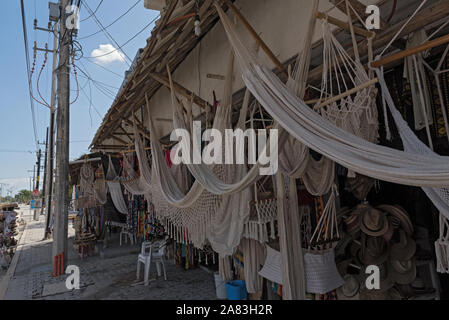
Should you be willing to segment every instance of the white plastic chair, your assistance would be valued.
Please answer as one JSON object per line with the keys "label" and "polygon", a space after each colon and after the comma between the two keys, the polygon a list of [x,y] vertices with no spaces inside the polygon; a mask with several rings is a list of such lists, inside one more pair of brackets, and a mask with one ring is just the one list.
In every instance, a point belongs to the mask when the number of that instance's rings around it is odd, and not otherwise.
{"label": "white plastic chair", "polygon": [[122,240],[124,235],[125,237],[125,241],[123,241],[127,244],[128,242],[128,238],[131,243],[131,245],[134,245],[136,242],[135,235],[129,231],[124,228],[122,228],[122,231],[120,233],[120,246],[122,246]]}
{"label": "white plastic chair", "polygon": [[[140,271],[141,263],[145,265],[144,276],[144,285],[147,286],[149,285],[149,278],[150,272],[151,262],[155,262],[156,264],[158,276],[161,276],[161,271],[160,269],[162,265],[164,275],[164,279],[167,280],[165,264],[165,251],[167,243],[167,239],[154,243],[146,241],[142,243],[142,247],[141,252],[138,257],[137,264],[137,280],[141,279],[140,278]],[[149,249],[149,252],[146,251]]]}

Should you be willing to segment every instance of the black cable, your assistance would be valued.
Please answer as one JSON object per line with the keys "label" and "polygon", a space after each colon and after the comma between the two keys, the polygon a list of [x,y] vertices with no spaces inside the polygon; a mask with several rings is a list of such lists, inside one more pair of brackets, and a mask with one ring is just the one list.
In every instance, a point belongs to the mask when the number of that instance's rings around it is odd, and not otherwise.
{"label": "black cable", "polygon": [[[102,4],[104,0],[101,0],[98,5],[94,11],[94,13],[98,13],[97,12]],[[92,15],[90,15],[90,16],[86,18],[81,20],[80,22],[82,22],[86,21],[92,17]]]}
{"label": "black cable", "polygon": [[119,79],[123,79],[123,75],[121,75],[103,66],[102,65],[88,59],[84,58],[82,58],[86,61],[92,64],[94,64],[99,67],[119,77],[121,78]]}
{"label": "black cable", "polygon": [[154,19],[136,34],[131,38],[123,44],[121,45],[119,49],[115,49],[105,54],[100,55],[96,56],[85,57],[85,59],[95,59],[101,57],[106,56],[115,52],[122,48],[128,44],[143,32],[151,25],[161,16],[159,15]]}
{"label": "black cable", "polygon": [[35,108],[31,92],[31,77],[30,64],[29,49],[27,33],[25,13],[25,9],[24,5],[23,0],[20,0],[21,8],[22,23],[24,39],[25,51],[26,59],[27,75],[29,91],[30,101],[32,116],[34,134],[36,146],[36,150],[39,149],[37,130],[36,125]]}
{"label": "black cable", "polygon": [[[125,16],[135,7],[142,1],[140,0],[137,1],[137,2],[124,13],[121,15],[111,23],[104,28],[107,29],[113,25],[117,22],[122,18]],[[101,29],[96,32],[86,36],[78,38],[79,40],[83,40],[93,36],[103,31],[102,29]]]}
{"label": "black cable", "polygon": [[[132,63],[132,59],[127,55],[117,42],[108,31],[107,31],[99,20],[89,7],[87,3],[84,3],[86,7],[93,15],[93,17],[96,22],[100,27],[105,34],[122,52],[131,63]],[[130,64],[128,63],[127,63],[128,65]]]}

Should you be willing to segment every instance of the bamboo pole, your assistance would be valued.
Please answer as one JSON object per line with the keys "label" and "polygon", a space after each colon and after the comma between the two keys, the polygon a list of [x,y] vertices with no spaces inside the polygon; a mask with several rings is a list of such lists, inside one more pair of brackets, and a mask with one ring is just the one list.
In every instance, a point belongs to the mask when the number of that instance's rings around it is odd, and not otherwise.
{"label": "bamboo pole", "polygon": [[[329,23],[334,24],[334,25],[339,27],[350,32],[351,32],[351,28],[349,24],[331,16],[327,15],[324,13],[318,11],[318,12],[315,13],[315,16],[319,19],[325,20],[327,19]],[[353,25],[354,32],[359,35],[367,38],[374,37],[376,34],[373,32],[354,26]]]}
{"label": "bamboo pole", "polygon": [[223,0],[226,4],[238,19],[249,32],[260,46],[262,49],[268,56],[276,66],[284,75],[288,77],[288,75],[282,63],[278,59],[275,55],[261,38],[250,24],[246,19],[234,5],[230,0]]}
{"label": "bamboo pole", "polygon": [[[173,81],[173,85],[176,92],[180,94],[186,98],[190,100],[193,94],[193,99],[195,104],[196,104],[202,108],[206,108],[206,106],[212,107],[208,102],[204,100],[200,97],[195,94],[181,85]],[[165,76],[161,74],[151,73],[150,75],[153,79],[157,81],[163,85],[168,88],[170,88],[170,86],[169,79]]]}
{"label": "bamboo pole", "polygon": [[340,100],[344,98],[361,90],[371,86],[374,85],[379,82],[378,78],[375,78],[365,83],[347,91],[341,94],[331,98],[318,105],[314,107],[315,112],[316,111],[330,104]]}
{"label": "bamboo pole", "polygon": [[408,49],[379,60],[371,63],[371,67],[378,68],[387,64],[397,61],[424,51],[444,44],[449,43],[449,34],[446,35],[431,41],[429,41],[421,45]]}

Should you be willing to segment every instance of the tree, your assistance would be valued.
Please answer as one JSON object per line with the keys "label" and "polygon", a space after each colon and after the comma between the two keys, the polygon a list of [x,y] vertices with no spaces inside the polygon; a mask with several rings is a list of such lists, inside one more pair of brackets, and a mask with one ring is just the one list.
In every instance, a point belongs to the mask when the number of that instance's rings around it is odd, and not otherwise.
{"label": "tree", "polygon": [[20,191],[16,194],[16,201],[22,203],[26,203],[32,200],[32,195],[31,191],[25,189]]}

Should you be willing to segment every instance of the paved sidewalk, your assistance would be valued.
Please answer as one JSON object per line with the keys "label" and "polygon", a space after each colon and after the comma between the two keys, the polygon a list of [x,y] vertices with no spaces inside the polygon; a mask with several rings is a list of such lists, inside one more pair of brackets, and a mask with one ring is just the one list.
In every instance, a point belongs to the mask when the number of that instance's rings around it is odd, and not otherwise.
{"label": "paved sidewalk", "polygon": [[[161,278],[151,281],[147,288],[136,281],[136,265],[139,246],[127,246],[119,247],[117,238],[110,244],[110,248],[106,249],[103,260],[99,255],[80,260],[72,246],[73,242],[69,241],[69,265],[77,265],[80,269],[80,290],[66,291],[64,285],[67,276],[56,278],[51,277],[52,270],[51,253],[52,241],[43,241],[45,219],[42,215],[40,221],[33,221],[26,219],[27,225],[16,254],[19,254],[16,266],[12,276],[8,283],[4,299],[9,300],[54,299],[58,300],[67,299],[95,299],[154,300],[161,299],[180,300],[185,299],[202,300],[215,299],[216,296],[213,275],[199,268],[187,271],[174,266],[172,260],[167,263],[167,282]],[[69,226],[69,238],[74,235],[73,229]],[[155,266],[152,266],[152,272],[151,277],[155,277]]]}

